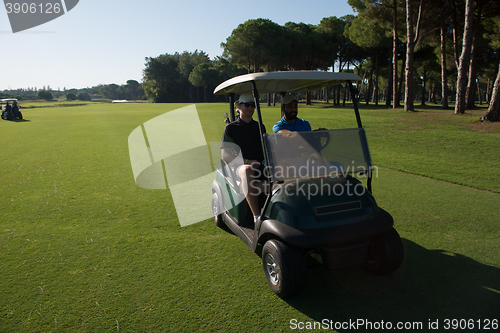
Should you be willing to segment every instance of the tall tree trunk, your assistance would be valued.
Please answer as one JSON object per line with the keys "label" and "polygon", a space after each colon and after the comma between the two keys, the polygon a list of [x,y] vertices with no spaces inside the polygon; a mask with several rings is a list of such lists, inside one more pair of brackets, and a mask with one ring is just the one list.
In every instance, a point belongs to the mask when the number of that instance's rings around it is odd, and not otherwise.
{"label": "tall tree trunk", "polygon": [[466,94],[466,109],[474,109],[476,88],[477,66],[476,67],[477,53],[477,40],[478,40],[477,36],[479,28],[477,22],[479,21],[475,19],[474,24],[473,40],[472,42],[471,53],[469,65],[469,74],[467,87]]}
{"label": "tall tree trunk", "polygon": [[489,105],[488,112],[482,117],[482,121],[486,120],[493,121],[500,121],[500,65],[499,68],[492,92],[491,100]]}
{"label": "tall tree trunk", "polygon": [[375,105],[378,106],[379,98],[379,94],[378,77],[379,77],[378,72],[378,47],[376,51],[375,72],[375,78],[374,95]]}
{"label": "tall tree trunk", "polygon": [[488,78],[487,81],[487,85],[485,98],[485,102],[488,103],[490,102],[490,78]]}
{"label": "tall tree trunk", "polygon": [[[422,89],[421,94],[422,92],[421,106],[425,106],[425,102],[426,86],[426,72],[424,68],[424,73],[422,77],[423,78],[422,85]],[[429,98],[431,93],[429,90]]]}
{"label": "tall tree trunk", "polygon": [[[347,95],[348,91],[347,84],[344,85],[344,89],[343,104],[342,104],[345,108],[346,98],[347,100]],[[350,63],[351,62],[347,62],[347,72],[349,72],[350,66],[349,67]]]}
{"label": "tall tree trunk", "polygon": [[393,83],[392,81],[393,86],[392,91],[393,89],[393,108],[400,108],[400,96],[398,88],[398,42],[399,42],[397,30],[397,0],[393,0]]}
{"label": "tall tree trunk", "polygon": [[441,25],[440,29],[441,45],[440,44],[441,50],[441,73],[442,93],[441,104],[443,109],[449,109],[448,100],[448,86],[446,68],[446,40],[445,36],[446,32],[445,23],[445,18],[443,13],[441,13]]}
{"label": "tall tree trunk", "polygon": [[453,6],[453,17],[452,15],[453,21],[453,38],[454,52],[454,56],[455,64],[458,71],[459,65],[458,36],[458,27],[457,10],[455,1],[451,1],[451,2]]}
{"label": "tall tree trunk", "polygon": [[345,105],[347,97],[347,93],[348,89],[347,90],[347,85],[345,85],[344,88],[343,99],[342,106],[345,107]]}
{"label": "tall tree trunk", "polygon": [[462,53],[460,57],[457,81],[457,88],[455,110],[454,114],[464,114],[466,105],[465,102],[467,83],[467,71],[469,67],[470,58],[471,52],[472,34],[473,24],[473,0],[466,0],[466,4],[465,21],[463,41]]}
{"label": "tall tree trunk", "polygon": [[337,91],[336,104],[338,106],[340,106],[340,102],[341,92],[342,85],[338,85],[337,87]]}
{"label": "tall tree trunk", "polygon": [[405,67],[405,111],[414,111],[414,71],[413,67],[414,47],[418,40],[419,36],[419,30],[422,10],[423,0],[420,0],[419,11],[416,28],[414,34],[413,13],[413,7],[412,0],[406,0],[406,12],[407,34],[406,66]]}
{"label": "tall tree trunk", "polygon": [[473,37],[471,53],[469,72],[469,79],[468,83],[466,99],[467,109],[473,109],[474,107],[475,98],[476,90],[479,90],[477,79],[477,68],[478,46],[479,35],[481,28],[481,20],[484,2],[480,1],[476,1],[476,15],[473,21]]}
{"label": "tall tree trunk", "polygon": [[413,78],[413,67],[414,45],[414,36],[413,13],[413,9],[412,0],[406,0],[406,12],[407,34],[407,47],[405,73],[405,100],[404,107],[405,111],[414,111],[414,101]]}
{"label": "tall tree trunk", "polygon": [[359,97],[360,99],[362,95],[365,99],[366,101],[366,92],[365,94],[366,88],[365,80],[366,78],[367,70],[365,70],[363,74],[363,77],[361,83],[361,88],[359,92]]}
{"label": "tall tree trunk", "polygon": [[[402,61],[401,72],[399,77],[398,94],[398,101],[400,101],[402,94],[403,83],[405,76],[405,67],[404,65],[406,61],[406,52],[404,52],[403,55],[404,55]],[[399,102],[398,105],[400,105]]]}
{"label": "tall tree trunk", "polygon": [[479,80],[478,78],[476,84],[477,88],[477,92],[479,101],[479,105],[482,105],[483,104],[480,86],[479,84]]}
{"label": "tall tree trunk", "polygon": [[373,69],[371,69],[370,74],[370,76],[368,82],[368,87],[366,91],[366,104],[368,107],[370,100],[370,96],[372,89],[372,85]]}
{"label": "tall tree trunk", "polygon": [[393,83],[392,85],[393,76],[392,69],[393,71],[393,66],[389,66],[388,81],[387,87],[386,90],[387,91],[385,100],[386,102],[386,107],[390,108],[391,107],[391,103],[393,100]]}

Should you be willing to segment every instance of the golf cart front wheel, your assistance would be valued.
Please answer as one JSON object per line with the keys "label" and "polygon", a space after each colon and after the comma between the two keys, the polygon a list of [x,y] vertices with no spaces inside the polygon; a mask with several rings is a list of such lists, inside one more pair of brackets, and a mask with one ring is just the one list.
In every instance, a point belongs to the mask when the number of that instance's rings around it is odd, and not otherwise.
{"label": "golf cart front wheel", "polygon": [[365,263],[364,268],[371,273],[380,275],[392,273],[399,268],[402,263],[404,254],[403,253],[403,247],[401,239],[396,230],[393,228],[385,234],[375,237],[370,240],[367,262]]}
{"label": "golf cart front wheel", "polygon": [[215,223],[217,227],[221,228],[225,228],[226,226],[223,220],[221,212],[222,212],[221,207],[217,193],[213,193],[212,198],[212,208],[213,218]]}
{"label": "golf cart front wheel", "polygon": [[305,287],[307,276],[306,266],[303,257],[302,252],[276,239],[273,239],[266,242],[262,251],[262,261],[263,267],[268,284],[272,290],[279,296],[283,298],[291,296],[298,293]]}

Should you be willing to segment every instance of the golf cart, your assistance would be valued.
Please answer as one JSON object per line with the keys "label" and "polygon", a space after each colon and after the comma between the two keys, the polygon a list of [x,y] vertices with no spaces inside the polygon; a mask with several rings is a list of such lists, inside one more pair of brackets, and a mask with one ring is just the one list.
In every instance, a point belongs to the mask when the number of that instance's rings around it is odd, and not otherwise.
{"label": "golf cart", "polygon": [[23,119],[21,112],[19,110],[19,106],[17,103],[18,100],[14,98],[10,98],[6,99],[0,99],[1,118],[5,120],[10,120]]}
{"label": "golf cart", "polygon": [[[265,158],[264,163],[269,191],[260,195],[261,216],[255,224],[235,171],[242,162],[242,157],[228,163],[222,159],[212,186],[212,210],[215,223],[218,227],[229,229],[247,244],[250,249],[262,257],[262,264],[269,287],[280,297],[292,296],[305,287],[307,273],[305,257],[309,254],[329,269],[336,269],[358,265],[375,274],[388,274],[398,269],[403,260],[403,249],[400,237],[393,227],[393,219],[389,213],[379,207],[371,193],[372,165],[365,134],[355,99],[355,91],[351,82],[362,80],[357,74],[308,71],[289,71],[246,74],[228,80],[216,87],[214,94],[229,94],[231,122],[235,120],[234,95],[253,92],[262,146]],[[317,89],[346,82],[351,89],[357,128],[304,132],[264,133],[258,94],[278,93],[283,96],[288,93]],[[366,186],[358,178],[364,178]]]}

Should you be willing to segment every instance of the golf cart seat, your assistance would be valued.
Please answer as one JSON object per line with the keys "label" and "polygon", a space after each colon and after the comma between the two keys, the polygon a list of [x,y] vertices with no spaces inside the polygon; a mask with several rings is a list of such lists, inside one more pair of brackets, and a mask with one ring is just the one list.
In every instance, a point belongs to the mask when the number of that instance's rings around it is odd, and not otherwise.
{"label": "golf cart seat", "polygon": [[[243,193],[241,189],[241,179],[239,175],[237,174],[237,170],[240,165],[241,164],[232,163],[228,163],[222,159],[221,160],[221,171],[227,182],[233,189],[237,194],[242,195],[243,195]],[[263,182],[267,183],[267,180],[260,180]]]}

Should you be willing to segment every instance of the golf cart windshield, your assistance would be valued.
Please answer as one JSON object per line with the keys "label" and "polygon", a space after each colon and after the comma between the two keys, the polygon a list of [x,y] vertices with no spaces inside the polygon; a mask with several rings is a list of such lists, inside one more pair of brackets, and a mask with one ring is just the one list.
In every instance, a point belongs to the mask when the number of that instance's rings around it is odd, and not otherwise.
{"label": "golf cart windshield", "polygon": [[[355,97],[355,91],[351,82],[360,82],[362,78],[353,73],[338,73],[314,71],[290,71],[286,72],[273,72],[251,73],[235,77],[222,83],[214,89],[214,94],[228,94],[234,103],[234,95],[252,92],[255,100],[257,117],[260,127],[260,132],[265,159],[267,176],[273,181],[301,178],[310,178],[368,173],[368,189],[371,190],[371,160]],[[347,83],[353,96],[353,106],[358,128],[353,129],[322,131],[279,133],[275,134],[265,133],[259,103],[259,94],[279,93],[283,96],[287,93],[309,90],[316,90],[341,83]],[[234,121],[234,107],[230,101],[231,120]]]}
{"label": "golf cart windshield", "polygon": [[267,175],[274,181],[302,178],[333,177],[344,176],[348,174],[363,174],[369,171],[371,167],[371,160],[367,144],[365,133],[363,128],[305,132],[295,132],[264,134],[268,151],[268,160]]}

